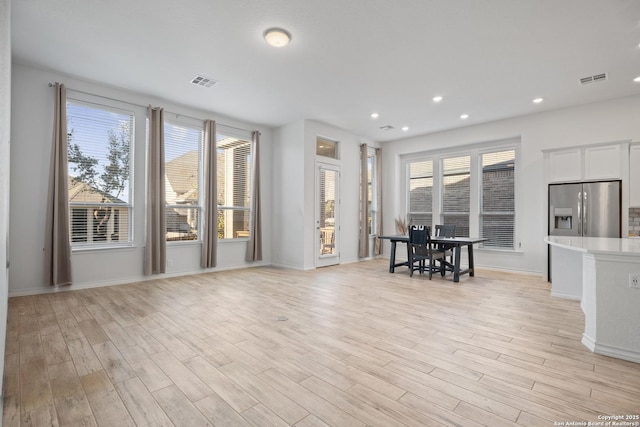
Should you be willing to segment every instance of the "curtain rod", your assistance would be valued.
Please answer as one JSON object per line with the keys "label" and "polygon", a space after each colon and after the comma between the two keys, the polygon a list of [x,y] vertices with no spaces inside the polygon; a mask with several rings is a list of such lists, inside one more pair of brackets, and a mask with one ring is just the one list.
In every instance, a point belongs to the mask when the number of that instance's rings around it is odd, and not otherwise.
{"label": "curtain rod", "polygon": [[[149,107],[149,105],[143,105],[106,96],[69,88],[69,90],[75,92],[92,96],[116,102],[124,103],[130,105],[138,107],[145,108]],[[175,113],[167,110],[166,113],[174,115],[178,118],[180,117],[184,117],[204,122],[206,119],[191,116],[179,113]],[[219,125],[225,127],[237,130],[248,132],[253,132],[250,130],[220,123]],[[49,82],[48,85],[50,87],[55,87],[55,84]],[[216,126],[218,124],[216,121]]]}

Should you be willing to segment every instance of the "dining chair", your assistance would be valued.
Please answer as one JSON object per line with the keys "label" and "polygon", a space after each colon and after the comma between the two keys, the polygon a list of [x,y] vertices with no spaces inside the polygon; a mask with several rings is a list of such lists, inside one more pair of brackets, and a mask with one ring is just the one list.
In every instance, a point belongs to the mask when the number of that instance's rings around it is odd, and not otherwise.
{"label": "dining chair", "polygon": [[[454,267],[453,264],[453,246],[442,243],[438,243],[436,246],[436,250],[445,254],[445,257],[440,261],[443,265],[443,269],[441,270],[441,274],[443,277],[446,271],[453,271]],[[456,225],[444,225],[435,225],[435,231],[434,236],[441,237],[451,238],[455,237]],[[450,259],[447,262],[447,256]]]}
{"label": "dining chair", "polygon": [[[445,257],[444,252],[439,252],[434,248],[430,238],[430,231],[428,226],[420,225],[411,225],[409,232],[409,241],[408,248],[410,276],[412,277],[414,271],[418,270],[421,275],[425,270],[428,271],[430,281],[434,271],[440,271],[442,276],[444,266],[441,260]],[[439,261],[439,267],[436,267],[435,261]],[[426,261],[430,262],[427,267]]]}

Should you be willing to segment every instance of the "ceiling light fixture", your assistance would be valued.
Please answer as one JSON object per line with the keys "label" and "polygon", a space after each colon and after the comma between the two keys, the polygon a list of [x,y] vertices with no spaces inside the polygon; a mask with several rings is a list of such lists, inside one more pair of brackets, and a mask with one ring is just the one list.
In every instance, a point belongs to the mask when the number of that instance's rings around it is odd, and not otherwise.
{"label": "ceiling light fixture", "polygon": [[275,47],[283,47],[289,44],[290,40],[291,40],[291,36],[289,32],[283,29],[279,28],[268,28],[264,33],[264,37],[268,44]]}
{"label": "ceiling light fixture", "polygon": [[379,114],[375,112],[371,114],[371,118],[373,119],[377,119],[379,116]]}
{"label": "ceiling light fixture", "polygon": [[540,97],[533,99],[533,101],[531,102],[538,104],[542,102],[543,102],[544,99]]}
{"label": "ceiling light fixture", "polygon": [[406,132],[407,130],[408,132],[409,128],[408,126],[404,126],[403,128],[402,126],[402,131]]}
{"label": "ceiling light fixture", "polygon": [[633,81],[639,83],[640,83],[640,76],[639,76],[635,78],[634,77]]}
{"label": "ceiling light fixture", "polygon": [[459,117],[464,120],[469,118],[469,115],[467,114],[463,114]]}
{"label": "ceiling light fixture", "polygon": [[441,102],[443,99],[443,97],[441,96],[436,96],[432,98],[433,101],[437,103]]}

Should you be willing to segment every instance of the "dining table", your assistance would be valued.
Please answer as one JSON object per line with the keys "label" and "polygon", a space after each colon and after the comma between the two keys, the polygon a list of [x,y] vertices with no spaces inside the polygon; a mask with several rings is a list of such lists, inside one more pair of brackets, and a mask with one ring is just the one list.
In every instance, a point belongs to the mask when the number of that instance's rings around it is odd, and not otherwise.
{"label": "dining table", "polygon": [[[489,240],[487,238],[475,237],[444,237],[432,236],[430,239],[431,243],[441,245],[450,248],[454,251],[454,260],[452,268],[453,276],[453,282],[459,282],[461,275],[468,274],[472,277],[474,276],[474,268],[473,245]],[[389,240],[391,244],[391,250],[389,262],[389,273],[394,273],[396,267],[409,266],[409,235],[384,235],[379,237],[380,239]],[[396,262],[396,255],[397,243],[405,243],[407,247],[407,261]],[[468,250],[468,268],[464,269],[460,269],[461,251],[466,246]]]}

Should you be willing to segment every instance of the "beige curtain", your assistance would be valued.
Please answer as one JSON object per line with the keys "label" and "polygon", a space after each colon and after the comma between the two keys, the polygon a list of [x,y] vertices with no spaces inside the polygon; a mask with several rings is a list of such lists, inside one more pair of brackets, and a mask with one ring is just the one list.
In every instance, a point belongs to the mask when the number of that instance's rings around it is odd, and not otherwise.
{"label": "beige curtain", "polygon": [[260,181],[259,132],[255,130],[252,134],[252,144],[251,151],[252,155],[251,176],[252,180],[251,187],[252,192],[251,197],[250,216],[249,225],[250,231],[245,260],[250,262],[262,260],[262,243],[261,220],[260,185]]}
{"label": "beige curtain", "polygon": [[67,113],[66,112],[66,90],[63,84],[55,83],[55,98],[53,131],[47,206],[45,246],[44,248],[47,279],[48,283],[52,286],[72,284],[71,248],[69,228],[68,170],[67,156],[68,152]]}
{"label": "beige curtain", "polygon": [[202,236],[201,265],[204,268],[211,268],[216,267],[217,263],[217,180],[216,147],[216,126],[215,121],[209,120],[205,120],[204,151],[204,186],[203,190],[204,202],[204,212]]}
{"label": "beige curtain", "polygon": [[360,179],[360,217],[359,250],[359,258],[365,258],[369,256],[369,243],[368,220],[368,166],[367,164],[368,148],[367,144],[361,144],[360,148],[361,150]]}
{"label": "beige curtain", "polygon": [[[382,232],[383,217],[382,208],[382,161],[381,148],[376,148],[376,181],[377,185],[376,190],[376,197],[377,221],[375,233],[378,237],[383,235]],[[383,247],[381,239],[377,238],[375,240],[374,255],[382,255],[382,247]]]}
{"label": "beige curtain", "polygon": [[146,275],[166,273],[166,219],[164,153],[164,113],[162,108],[154,108],[148,106],[148,137],[147,186],[146,221],[146,236],[144,272]]}

